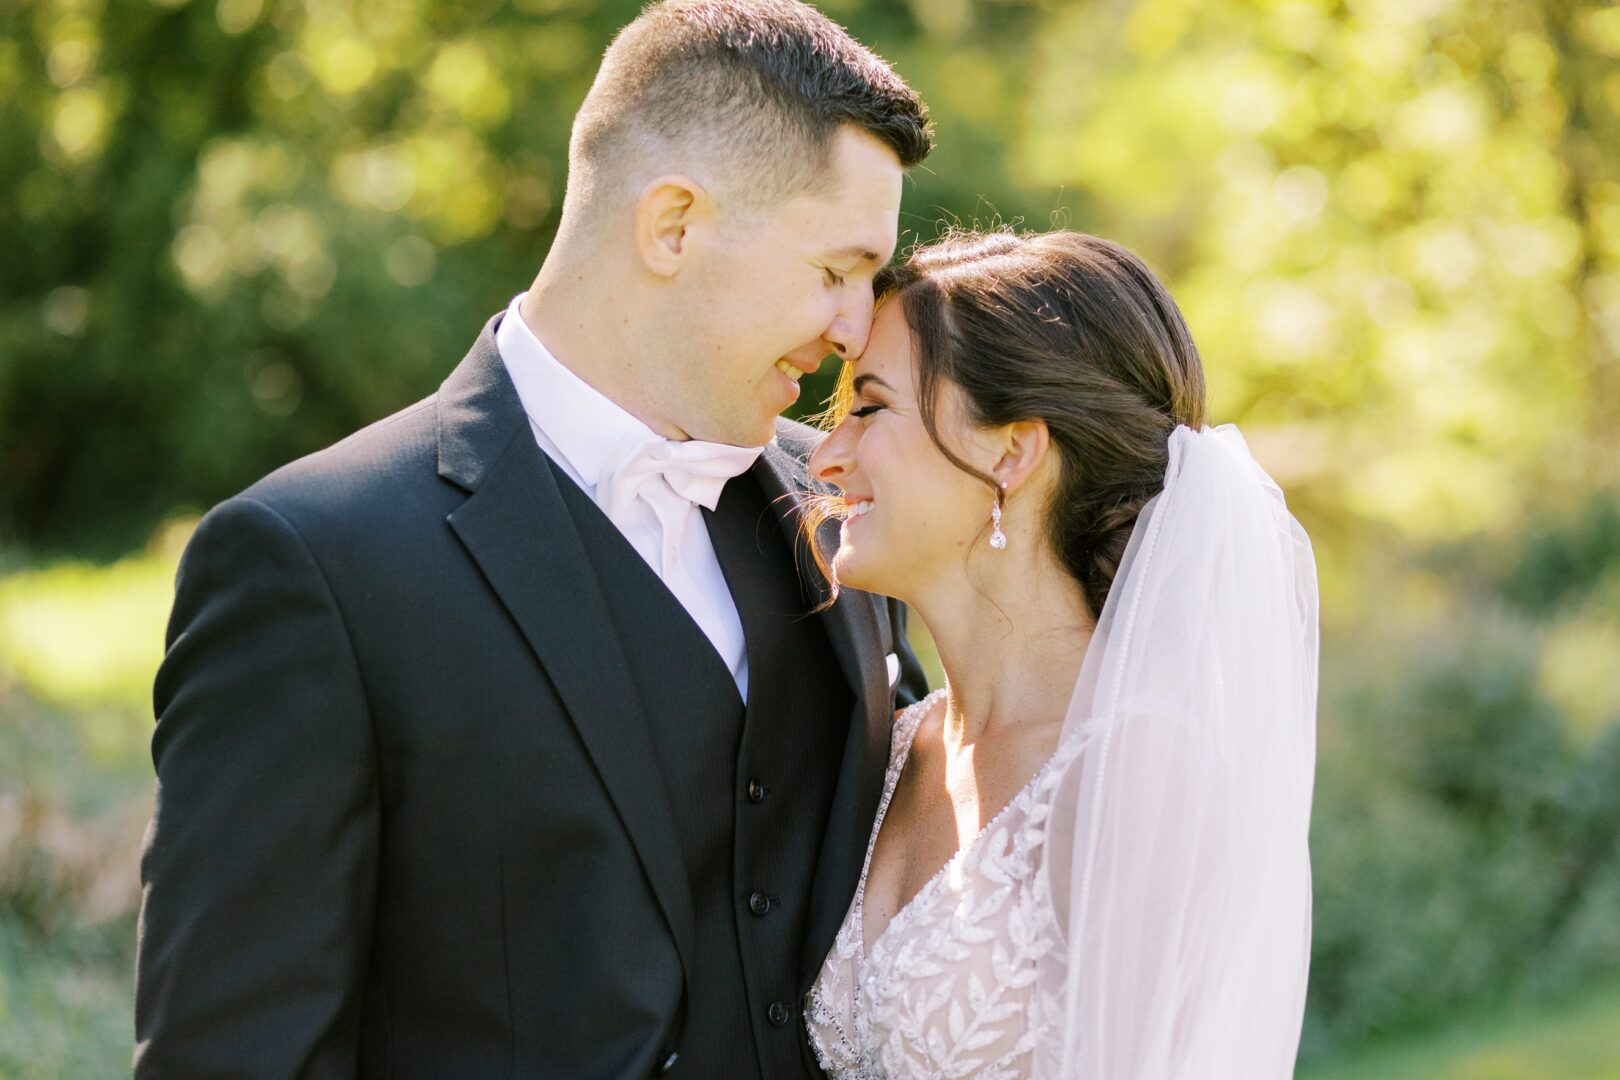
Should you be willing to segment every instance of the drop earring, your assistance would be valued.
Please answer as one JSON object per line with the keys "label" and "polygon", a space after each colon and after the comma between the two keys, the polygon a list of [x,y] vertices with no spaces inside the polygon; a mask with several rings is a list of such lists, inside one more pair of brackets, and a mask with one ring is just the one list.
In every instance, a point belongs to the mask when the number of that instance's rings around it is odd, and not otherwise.
{"label": "drop earring", "polygon": [[992,530],[989,540],[991,548],[998,551],[1005,549],[1008,543],[1007,538],[1001,527],[1005,494],[1008,486],[1007,482],[1002,482],[996,494],[996,501],[991,510]]}

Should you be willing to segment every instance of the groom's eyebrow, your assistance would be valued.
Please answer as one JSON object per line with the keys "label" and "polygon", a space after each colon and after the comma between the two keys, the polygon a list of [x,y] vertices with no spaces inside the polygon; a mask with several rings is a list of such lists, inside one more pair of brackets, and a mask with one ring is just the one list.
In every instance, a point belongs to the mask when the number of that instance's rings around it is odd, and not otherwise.
{"label": "groom's eyebrow", "polygon": [[860,245],[853,245],[837,249],[828,253],[826,257],[833,260],[848,260],[880,265],[887,261],[884,257],[872,250]]}

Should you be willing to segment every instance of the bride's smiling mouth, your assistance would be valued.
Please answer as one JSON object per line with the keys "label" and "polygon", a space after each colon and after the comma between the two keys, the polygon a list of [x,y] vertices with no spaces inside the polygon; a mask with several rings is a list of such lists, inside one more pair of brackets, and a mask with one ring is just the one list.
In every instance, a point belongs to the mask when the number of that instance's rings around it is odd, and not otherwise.
{"label": "bride's smiling mouth", "polygon": [[873,510],[876,501],[869,497],[850,497],[846,496],[845,501],[844,517],[846,521],[853,520],[864,516]]}

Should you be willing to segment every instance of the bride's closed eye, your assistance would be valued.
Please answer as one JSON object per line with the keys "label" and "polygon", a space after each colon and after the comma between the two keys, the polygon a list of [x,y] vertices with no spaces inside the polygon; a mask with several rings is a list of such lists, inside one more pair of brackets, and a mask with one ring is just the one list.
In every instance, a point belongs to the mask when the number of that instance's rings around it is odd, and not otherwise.
{"label": "bride's closed eye", "polygon": [[883,410],[885,406],[878,404],[871,404],[856,409],[852,409],[849,415],[858,418],[865,418],[874,414],[879,411]]}

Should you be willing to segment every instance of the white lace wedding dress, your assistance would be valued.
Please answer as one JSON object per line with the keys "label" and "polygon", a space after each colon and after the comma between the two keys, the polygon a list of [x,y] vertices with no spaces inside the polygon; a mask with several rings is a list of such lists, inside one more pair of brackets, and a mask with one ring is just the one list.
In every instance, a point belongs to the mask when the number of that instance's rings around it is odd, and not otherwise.
{"label": "white lace wedding dress", "polygon": [[1036,1046],[1052,1035],[1061,1010],[1050,987],[1060,984],[1066,944],[1045,871],[1046,822],[1066,764],[1078,750],[1077,742],[1066,742],[1011,801],[903,907],[873,943],[864,942],[863,903],[872,850],[920,722],[944,691],[938,691],[896,716],[885,784],[855,897],[806,1003],[808,1030],[820,1065],[835,1080],[1011,1080],[1029,1076]]}

